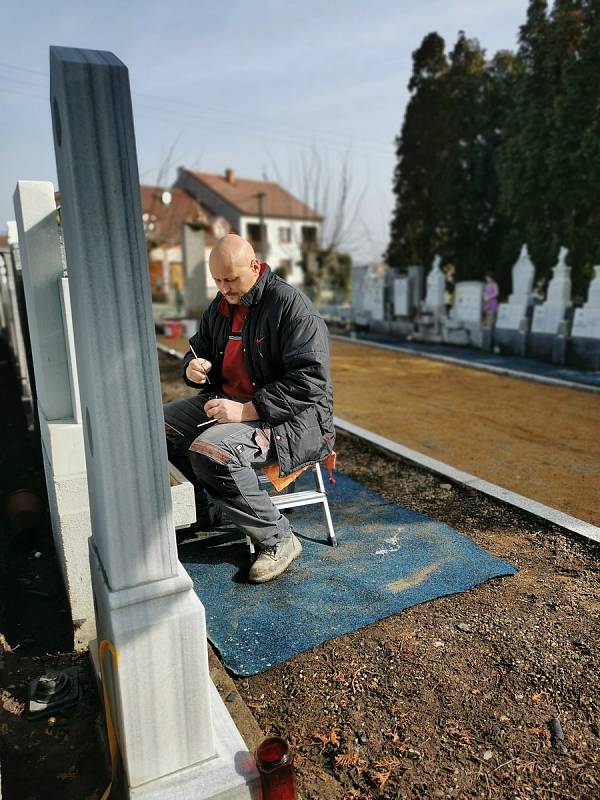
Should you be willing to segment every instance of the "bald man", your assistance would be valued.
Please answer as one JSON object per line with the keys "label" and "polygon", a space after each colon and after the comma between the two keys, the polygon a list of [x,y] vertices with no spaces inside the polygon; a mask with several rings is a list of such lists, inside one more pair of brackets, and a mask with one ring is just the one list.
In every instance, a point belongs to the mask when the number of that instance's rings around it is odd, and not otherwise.
{"label": "bald man", "polygon": [[249,242],[231,233],[219,241],[210,254],[209,268],[219,292],[203,315],[184,360],[184,381],[200,391],[197,396],[165,405],[165,423],[170,459],[208,492],[207,506],[215,502],[254,543],[258,554],[248,573],[249,582],[262,583],[278,577],[303,550],[286,517],[275,508],[267,492],[261,489],[253,467],[278,463],[280,477],[286,477],[300,468],[322,460],[332,451],[335,439],[329,371],[328,335],[324,322],[306,296],[272,273],[268,265],[259,262]]}

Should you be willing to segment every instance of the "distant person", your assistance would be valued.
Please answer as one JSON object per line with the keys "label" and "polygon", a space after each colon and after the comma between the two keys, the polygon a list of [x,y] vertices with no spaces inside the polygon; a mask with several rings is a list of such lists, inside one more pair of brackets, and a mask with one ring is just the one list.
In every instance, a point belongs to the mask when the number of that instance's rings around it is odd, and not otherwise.
{"label": "distant person", "polygon": [[184,296],[179,284],[175,285],[174,299],[176,311],[176,316],[181,316],[183,311],[184,305]]}
{"label": "distant person", "polygon": [[488,272],[485,275],[485,282],[483,290],[483,327],[490,328],[494,326],[497,314],[499,302],[499,288],[492,273]]}
{"label": "distant person", "polygon": [[266,263],[259,263],[249,242],[232,233],[220,240],[210,253],[209,268],[219,292],[202,317],[198,331],[190,340],[190,349],[184,358],[184,381],[200,391],[197,395],[164,406],[165,425],[170,458],[194,479],[197,487],[204,487],[240,530],[252,539],[258,551],[248,575],[249,581],[259,583],[276,579],[303,550],[286,517],[275,507],[266,490],[262,490],[253,467],[278,464],[281,477],[288,476],[300,468],[321,461],[332,451],[335,438],[329,370],[328,332],[325,323],[306,296],[274,274]]}
{"label": "distant person", "polygon": [[453,305],[454,297],[455,276],[456,270],[455,266],[452,264],[447,264],[444,269],[444,276],[445,280],[444,289],[444,300],[446,308],[446,312],[449,313]]}
{"label": "distant person", "polygon": [[531,295],[533,300],[536,305],[544,302],[546,290],[546,281],[544,278],[540,278],[535,284]]}

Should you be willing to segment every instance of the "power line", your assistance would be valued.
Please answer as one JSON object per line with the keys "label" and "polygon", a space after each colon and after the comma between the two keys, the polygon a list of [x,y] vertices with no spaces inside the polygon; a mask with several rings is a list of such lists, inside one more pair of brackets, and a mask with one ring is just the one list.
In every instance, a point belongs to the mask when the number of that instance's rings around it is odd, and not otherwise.
{"label": "power line", "polygon": [[8,63],[4,62],[0,62],[0,67],[5,67],[10,69],[14,69],[20,71],[43,75],[47,78],[47,72],[42,71],[24,67],[19,65],[15,65]]}
{"label": "power line", "polygon": [[0,87],[0,92],[13,94],[16,95],[41,100],[48,102],[48,97],[46,96],[35,95],[8,88]]}
{"label": "power line", "polygon": [[[202,123],[201,129],[235,130],[239,134],[245,136],[252,135],[269,140],[276,140],[308,147],[322,147],[339,152],[343,150],[344,143],[321,141],[316,133],[312,141],[300,136],[292,136],[278,133],[277,129],[246,125],[242,127],[238,124],[212,119],[204,115],[199,115],[181,108],[177,112],[178,127],[181,127],[182,116]],[[383,157],[388,157],[393,154],[393,150],[386,152],[365,147],[348,142],[345,146],[353,151],[376,155]],[[134,101],[134,108],[138,108],[162,115],[171,113],[169,109],[159,108],[147,104]],[[185,120],[185,124],[191,127],[189,123]],[[172,122],[171,117],[166,118]]]}
{"label": "power line", "polygon": [[[258,129],[254,130],[246,128],[242,129],[237,125],[202,118],[195,114],[183,111],[179,113],[176,119],[172,116],[164,116],[164,110],[142,104],[134,103],[134,115],[136,119],[146,119],[170,125],[180,130],[183,122],[187,129],[199,130],[204,132],[211,131],[228,134],[236,139],[241,136],[255,138],[265,141],[280,142],[288,145],[292,144],[299,147],[313,149],[317,147],[331,152],[340,153],[344,152],[341,145],[325,142],[308,141],[303,139],[280,135],[270,130],[262,131]],[[49,97],[30,94],[13,89],[0,86],[0,92],[47,101]],[[388,158],[390,154],[379,151],[366,150],[361,147],[351,147],[352,152],[384,158]],[[47,88],[40,85],[20,81],[41,89]],[[192,122],[187,119],[181,120],[182,114],[192,118]],[[12,80],[0,76],[0,80]],[[141,107],[141,111],[135,110]]]}
{"label": "power line", "polygon": [[9,81],[13,83],[16,83],[42,89],[48,91],[50,85],[41,85],[41,84],[12,77],[7,77],[0,75],[0,80]]}
{"label": "power line", "polygon": [[[347,135],[332,131],[323,130],[319,132],[318,136],[323,136],[350,141],[363,143],[371,147],[387,148],[389,144],[381,140],[376,140],[352,137]],[[223,110],[213,106],[196,104],[186,101],[185,104],[188,108],[196,109],[204,113],[208,112],[231,117],[231,112]],[[179,100],[137,91],[132,94],[141,97],[146,97],[157,100],[164,104],[169,103],[173,105],[180,106],[181,104]],[[296,127],[294,128],[279,128],[282,130],[289,130],[299,134],[314,136],[316,132],[313,130]],[[256,115],[244,113],[244,119],[252,119],[257,120],[264,126],[269,124],[265,122],[265,115]]]}
{"label": "power line", "polygon": [[[392,144],[380,141],[349,136],[331,131],[316,131],[299,128],[283,128],[279,125],[278,130],[282,132],[279,136],[289,131],[294,139],[311,137],[313,140],[318,137],[321,142],[324,138],[337,140],[338,145],[358,146],[363,151],[378,151],[381,156],[384,150],[387,155],[393,154]],[[167,104],[174,105],[179,112],[194,114],[184,110],[189,109],[200,111],[210,122],[240,126],[236,117],[235,122],[230,121],[232,116],[231,112],[208,105],[202,105],[142,92],[132,91],[133,97],[145,97],[159,101],[163,106],[159,109],[151,109],[162,112],[170,110],[163,107]],[[253,128],[271,134],[273,129],[265,120],[264,116],[254,115],[244,113],[245,118],[259,121],[258,127],[255,123]],[[0,67],[47,76],[44,72],[23,67],[5,62],[0,62]],[[9,78],[16,82],[47,89],[47,85],[43,86],[14,78]],[[216,114],[222,117],[226,116],[226,120],[215,120],[210,118],[210,114]]]}

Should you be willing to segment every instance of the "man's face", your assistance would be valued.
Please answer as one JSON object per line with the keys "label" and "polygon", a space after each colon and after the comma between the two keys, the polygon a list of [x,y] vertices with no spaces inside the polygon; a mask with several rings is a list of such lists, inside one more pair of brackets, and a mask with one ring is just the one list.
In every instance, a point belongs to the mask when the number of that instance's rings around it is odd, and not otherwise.
{"label": "man's face", "polygon": [[238,304],[240,300],[255,284],[260,274],[260,265],[257,259],[253,259],[249,264],[239,263],[228,264],[224,265],[218,262],[210,264],[210,271],[218,289],[230,304]]}

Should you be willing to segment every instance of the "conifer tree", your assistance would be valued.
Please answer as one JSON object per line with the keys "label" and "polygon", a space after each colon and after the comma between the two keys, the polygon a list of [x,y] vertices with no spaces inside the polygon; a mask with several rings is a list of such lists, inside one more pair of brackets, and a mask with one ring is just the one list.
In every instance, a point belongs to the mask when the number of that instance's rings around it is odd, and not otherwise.
{"label": "conifer tree", "polygon": [[420,46],[413,54],[413,72],[409,84],[411,95],[400,134],[396,141],[397,162],[393,184],[396,202],[391,225],[390,242],[386,254],[389,265],[400,267],[412,264],[431,265],[434,255],[439,252],[445,241],[443,222],[448,181],[447,128],[447,102],[443,77],[448,67],[444,41],[437,33],[430,33],[423,40]]}
{"label": "conifer tree", "polygon": [[551,190],[556,206],[556,227],[562,243],[569,249],[568,263],[572,266],[573,295],[582,297],[592,275],[592,267],[600,258],[600,241],[597,233],[600,222],[600,210],[598,184],[600,177],[600,149],[598,145],[598,112],[600,100],[600,31],[598,6],[581,0],[556,0],[552,11],[551,48],[554,60],[553,73],[557,89],[553,106],[548,166]]}
{"label": "conifer tree", "polygon": [[484,52],[476,40],[468,39],[462,31],[450,56],[450,66],[445,76],[449,106],[449,122],[448,137],[451,149],[451,177],[446,209],[447,249],[443,255],[457,266],[457,276],[461,279],[482,279],[486,271],[501,273],[509,269],[518,251],[518,243],[511,234],[513,228],[511,219],[499,211],[499,187],[496,169],[496,158],[504,133],[505,119],[511,99],[511,88],[517,69],[515,56],[506,52],[498,53],[488,65]]}
{"label": "conifer tree", "polygon": [[502,208],[505,213],[513,219],[517,236],[528,246],[538,277],[548,277],[551,268],[555,263],[561,241],[556,226],[556,216],[549,170],[550,127],[555,90],[551,68],[550,38],[550,21],[548,17],[546,0],[530,0],[526,22],[520,29],[518,54],[522,64],[522,72],[515,88],[514,108],[507,121],[506,137],[500,159]]}

